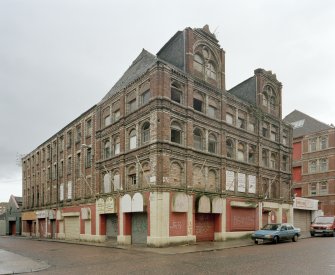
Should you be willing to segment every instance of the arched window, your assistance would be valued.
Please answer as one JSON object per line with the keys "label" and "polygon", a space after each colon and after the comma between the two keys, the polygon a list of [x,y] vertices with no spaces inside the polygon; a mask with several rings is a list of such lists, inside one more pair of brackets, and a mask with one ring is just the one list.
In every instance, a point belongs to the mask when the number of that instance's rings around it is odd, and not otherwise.
{"label": "arched window", "polygon": [[136,130],[134,129],[130,131],[129,136],[129,149],[135,149],[137,146],[137,141]]}
{"label": "arched window", "polygon": [[104,143],[104,159],[110,158],[111,154],[111,145],[109,140],[106,140]]}
{"label": "arched window", "polygon": [[200,129],[196,128],[193,132],[193,136],[194,148],[200,150],[204,149],[203,148],[202,143],[202,134]]}
{"label": "arched window", "polygon": [[199,72],[203,72],[204,63],[203,59],[199,54],[195,54],[194,57],[194,69],[198,71]]}
{"label": "arched window", "polygon": [[227,139],[226,143],[227,157],[230,158],[234,158],[234,143],[231,139]]}
{"label": "arched window", "polygon": [[245,145],[241,142],[238,143],[237,154],[237,159],[240,161],[245,161]]}
{"label": "arched window", "polygon": [[141,139],[142,137],[142,144],[146,143],[150,141],[150,124],[149,122],[145,122],[142,127],[142,134]]}
{"label": "arched window", "polygon": [[180,144],[182,143],[182,129],[180,125],[177,122],[173,122],[171,125],[171,142],[172,142]]}
{"label": "arched window", "polygon": [[171,100],[176,102],[178,103],[182,103],[182,89],[180,85],[178,83],[174,82],[171,85]]}
{"label": "arched window", "polygon": [[215,136],[216,135],[210,134],[208,138],[208,151],[212,153],[217,153],[217,140]]}

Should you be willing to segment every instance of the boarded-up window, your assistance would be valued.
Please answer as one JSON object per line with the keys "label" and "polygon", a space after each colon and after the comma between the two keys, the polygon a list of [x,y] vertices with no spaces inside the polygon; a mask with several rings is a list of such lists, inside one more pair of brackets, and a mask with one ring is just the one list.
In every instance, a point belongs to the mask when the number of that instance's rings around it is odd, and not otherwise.
{"label": "boarded-up window", "polygon": [[132,130],[131,131],[129,135],[129,148],[131,149],[135,149],[137,147],[137,143],[136,130],[134,129]]}
{"label": "boarded-up window", "polygon": [[111,177],[109,173],[108,173],[104,175],[104,193],[110,193],[111,191]]}
{"label": "boarded-up window", "polygon": [[114,176],[113,181],[114,191],[121,190],[122,190],[122,187],[120,183],[120,177],[119,173],[116,173]]}
{"label": "boarded-up window", "polygon": [[215,191],[216,187],[216,174],[214,170],[210,170],[208,173],[208,181],[207,190],[211,191]]}
{"label": "boarded-up window", "polygon": [[180,186],[181,184],[182,174],[182,170],[181,166],[177,163],[173,163],[171,164],[170,173],[170,177],[171,181],[170,184],[174,186]]}

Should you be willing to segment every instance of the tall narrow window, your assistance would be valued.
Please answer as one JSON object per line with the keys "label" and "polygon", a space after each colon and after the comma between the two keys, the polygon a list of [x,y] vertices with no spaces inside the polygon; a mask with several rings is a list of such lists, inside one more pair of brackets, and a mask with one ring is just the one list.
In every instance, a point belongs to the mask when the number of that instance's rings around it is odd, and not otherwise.
{"label": "tall narrow window", "polygon": [[200,150],[204,149],[203,148],[202,143],[202,134],[200,129],[196,128],[193,132],[193,136],[194,148]]}
{"label": "tall narrow window", "polygon": [[263,123],[262,132],[262,136],[264,137],[268,137],[269,133],[268,127],[269,129],[269,127],[267,123]]}
{"label": "tall narrow window", "polygon": [[310,150],[311,152],[316,151],[316,148],[317,140],[318,139],[314,138],[309,140]]}
{"label": "tall narrow window", "polygon": [[175,122],[171,124],[171,142],[177,143],[180,144],[182,143],[182,130],[179,124]]}
{"label": "tall narrow window", "polygon": [[128,103],[129,112],[132,112],[136,110],[137,108],[136,98],[135,98],[130,101]]}
{"label": "tall narrow window", "polygon": [[[67,133],[67,148],[70,148],[72,145],[72,133],[73,132],[69,131]],[[47,148],[49,149],[49,147]],[[49,154],[49,150],[48,151]]]}
{"label": "tall narrow window", "polygon": [[323,158],[325,159],[320,159],[319,161],[320,165],[319,163],[320,167],[320,172],[326,172],[328,169],[328,164],[327,159]]}
{"label": "tall narrow window", "polygon": [[248,162],[251,163],[255,163],[255,158],[256,146],[252,145],[249,145],[248,150]]}
{"label": "tall narrow window", "polygon": [[277,135],[278,132],[277,127],[273,125],[271,125],[271,132],[270,136],[271,140],[276,141],[277,141],[277,137],[278,133]]}
{"label": "tall narrow window", "polygon": [[232,125],[233,123],[233,115],[230,113],[226,113],[226,121],[227,123]]}
{"label": "tall narrow window", "polygon": [[86,136],[88,137],[92,135],[92,120],[90,119],[89,118],[86,122]]}
{"label": "tall narrow window", "polygon": [[203,101],[199,99],[195,98],[193,100],[193,107],[196,111],[203,112]]}
{"label": "tall narrow window", "polygon": [[182,103],[182,91],[180,85],[176,83],[172,83],[171,88],[171,100],[174,101],[178,103]]}
{"label": "tall narrow window", "polygon": [[328,140],[326,136],[324,136],[320,138],[320,149],[322,149],[322,150],[327,148],[328,142]]}
{"label": "tall narrow window", "polygon": [[288,169],[288,156],[284,155],[282,157],[282,169],[283,171],[287,171]]}
{"label": "tall narrow window", "polygon": [[150,124],[149,122],[145,122],[142,127],[142,144],[146,143],[150,141]]}
{"label": "tall narrow window", "polygon": [[77,154],[76,167],[76,176],[79,177],[81,176],[81,154],[79,153]]}
{"label": "tall narrow window", "polygon": [[319,184],[319,194],[322,195],[327,195],[328,193],[328,191],[327,182],[325,181],[321,182]]}
{"label": "tall narrow window", "polygon": [[104,191],[103,189],[104,193],[110,193],[111,191],[111,177],[109,173],[106,173],[104,176]]}
{"label": "tall narrow window", "polygon": [[277,157],[276,153],[271,153],[270,164],[271,164],[271,168],[273,169],[277,169]]}
{"label": "tall narrow window", "polygon": [[87,148],[86,153],[86,166],[87,168],[92,166],[92,150],[91,148]]}
{"label": "tall narrow window", "polygon": [[245,147],[243,143],[239,142],[238,144],[237,153],[237,159],[240,161],[245,161]]}
{"label": "tall narrow window", "polygon": [[284,130],[283,133],[283,143],[284,145],[288,145],[288,132]]}
{"label": "tall narrow window", "polygon": [[137,146],[137,141],[136,130],[134,129],[130,131],[129,136],[129,149],[135,149]]}
{"label": "tall narrow window", "polygon": [[150,90],[147,90],[141,94],[141,101],[142,105],[144,105],[148,103],[150,99]]}
{"label": "tall narrow window", "polygon": [[113,114],[113,121],[115,122],[119,120],[120,116],[120,114],[121,114],[119,109],[118,109],[114,111]]}
{"label": "tall narrow window", "polygon": [[67,164],[67,174],[71,174],[72,170],[72,164],[71,157],[68,157]]}
{"label": "tall narrow window", "polygon": [[208,116],[210,116],[212,118],[216,118],[217,108],[213,106],[209,105],[207,111]]}
{"label": "tall narrow window", "polygon": [[309,162],[309,172],[312,173],[316,173],[317,169],[317,164],[316,160],[313,160]]}
{"label": "tall narrow window", "polygon": [[131,167],[130,169],[129,167],[128,174],[128,186],[132,187],[137,184],[136,170],[135,167]]}
{"label": "tall narrow window", "polygon": [[244,118],[240,117],[238,117],[237,122],[237,127],[240,128],[245,129],[245,122]]}
{"label": "tall narrow window", "polygon": [[114,155],[116,155],[120,154],[120,139],[117,135],[117,137],[115,137],[113,141],[114,145]]}
{"label": "tall narrow window", "polygon": [[216,137],[212,134],[210,134],[208,138],[208,151],[211,153],[217,153],[217,142]]}
{"label": "tall narrow window", "polygon": [[106,140],[104,143],[104,159],[106,159],[110,158],[111,154],[111,145],[109,140]]}
{"label": "tall narrow window", "polygon": [[195,54],[194,57],[194,64],[193,62],[194,69],[198,71],[199,72],[203,72],[204,62],[202,58],[199,54]]}
{"label": "tall narrow window", "polygon": [[262,151],[262,163],[264,167],[268,167],[269,166],[268,151],[264,149]]}
{"label": "tall narrow window", "polygon": [[230,158],[234,158],[234,143],[231,139],[227,139],[226,143],[227,157]]}
{"label": "tall narrow window", "polygon": [[206,67],[206,75],[211,78],[215,80],[217,79],[217,75],[215,67],[213,63],[212,62],[208,62],[208,63]]}
{"label": "tall narrow window", "polygon": [[309,186],[310,195],[317,195],[317,183],[311,183]]}
{"label": "tall narrow window", "polygon": [[81,141],[81,126],[79,125],[77,126],[76,127],[76,143],[80,143]]}
{"label": "tall narrow window", "polygon": [[262,95],[263,100],[263,104],[264,106],[268,106],[268,96],[266,92],[263,92],[263,97]]}

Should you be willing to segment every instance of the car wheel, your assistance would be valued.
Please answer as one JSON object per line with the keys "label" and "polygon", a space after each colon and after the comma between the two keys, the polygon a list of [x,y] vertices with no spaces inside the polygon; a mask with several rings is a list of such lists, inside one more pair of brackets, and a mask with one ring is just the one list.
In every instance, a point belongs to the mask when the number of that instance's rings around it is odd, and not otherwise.
{"label": "car wheel", "polygon": [[312,238],[313,236],[314,238],[315,234],[314,232],[310,232]]}
{"label": "car wheel", "polygon": [[253,243],[258,244],[258,241],[256,240],[253,241],[255,242]]}
{"label": "car wheel", "polygon": [[292,239],[293,242],[297,242],[298,240],[298,235],[294,235]]}
{"label": "car wheel", "polygon": [[273,241],[274,244],[277,244],[279,240],[279,237],[278,236],[274,236]]}

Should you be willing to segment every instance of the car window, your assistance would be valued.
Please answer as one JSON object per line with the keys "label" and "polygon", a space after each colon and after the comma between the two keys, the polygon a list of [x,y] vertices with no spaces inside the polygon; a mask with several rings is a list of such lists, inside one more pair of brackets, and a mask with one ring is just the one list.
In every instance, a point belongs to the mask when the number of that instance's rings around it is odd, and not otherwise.
{"label": "car window", "polygon": [[284,224],[281,228],[281,230],[287,230],[287,228]]}
{"label": "car window", "polygon": [[290,226],[287,226],[288,231],[289,230],[293,230],[294,229],[293,226],[289,225]]}

